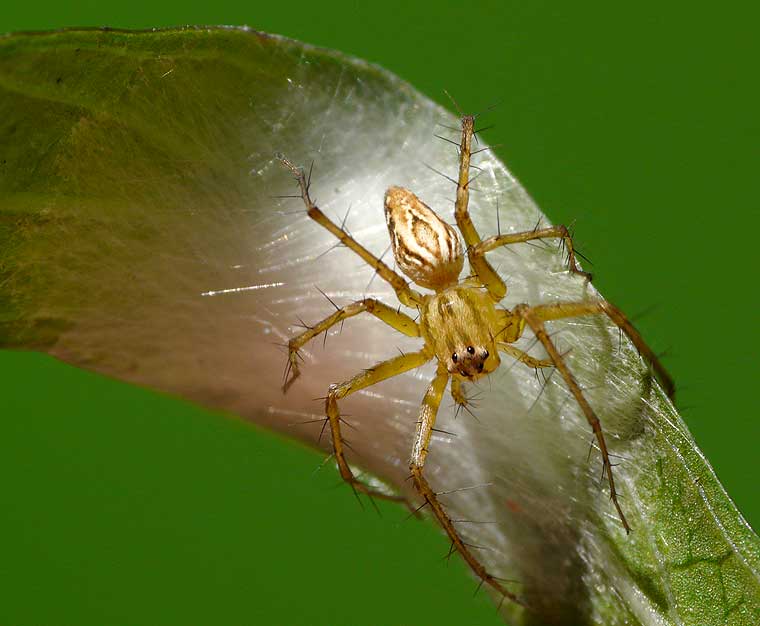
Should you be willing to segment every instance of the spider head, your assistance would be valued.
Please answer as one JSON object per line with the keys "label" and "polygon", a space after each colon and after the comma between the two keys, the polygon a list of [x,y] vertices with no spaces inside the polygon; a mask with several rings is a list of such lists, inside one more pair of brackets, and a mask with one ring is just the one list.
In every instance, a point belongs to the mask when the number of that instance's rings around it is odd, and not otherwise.
{"label": "spider head", "polygon": [[442,291],[428,298],[421,310],[420,328],[427,345],[432,348],[439,362],[445,365],[451,375],[463,381],[474,381],[492,372],[499,367],[500,361],[496,339],[501,323],[490,296],[481,289],[460,285]]}
{"label": "spider head", "polygon": [[473,381],[494,371],[499,365],[500,361],[496,347],[491,341],[485,344],[463,345],[449,355],[447,366],[450,373],[460,379],[469,381]]}

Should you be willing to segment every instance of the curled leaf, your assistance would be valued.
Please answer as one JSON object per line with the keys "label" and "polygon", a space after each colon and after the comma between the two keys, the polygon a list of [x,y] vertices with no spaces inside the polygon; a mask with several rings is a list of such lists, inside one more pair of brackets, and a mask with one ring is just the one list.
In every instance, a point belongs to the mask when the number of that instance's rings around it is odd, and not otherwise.
{"label": "curled leaf", "polygon": [[[334,310],[315,285],[340,306],[369,294],[395,304],[393,292],[353,255],[304,214],[294,183],[275,158],[277,152],[313,168],[313,194],[320,206],[378,256],[389,245],[382,215],[382,195],[389,185],[405,185],[450,220],[454,185],[434,172],[456,172],[457,150],[435,134],[456,140],[457,119],[381,68],[332,52],[242,29],[190,29],[151,32],[77,31],[0,38],[0,146],[0,347],[42,350],[69,363],[228,411],[316,444],[320,427],[288,424],[322,417],[312,398],[323,396],[328,385],[420,342],[394,333],[373,319],[352,318],[338,334],[304,351],[303,375],[285,396],[281,390],[285,353],[276,345]],[[600,465],[587,422],[557,375],[539,378],[521,363],[507,363],[471,392],[478,395],[474,419],[443,403],[426,470],[467,542],[482,547],[482,559],[494,574],[512,581],[534,611],[506,604],[502,611],[516,624],[756,624],[760,619],[760,542],[731,502],[674,409],[630,343],[603,319],[587,317],[554,323],[551,330],[604,424],[633,533],[626,535],[599,480]],[[344,402],[353,425],[353,461],[410,495],[406,467],[419,404],[433,370],[428,366],[373,387]],[[525,245],[494,251],[490,258],[508,282],[507,305],[599,297],[593,288],[567,273],[560,250]],[[470,210],[481,234],[495,231],[497,206],[503,230],[527,230],[545,218],[506,168],[488,151],[482,151]],[[528,332],[519,347],[539,354]]]}

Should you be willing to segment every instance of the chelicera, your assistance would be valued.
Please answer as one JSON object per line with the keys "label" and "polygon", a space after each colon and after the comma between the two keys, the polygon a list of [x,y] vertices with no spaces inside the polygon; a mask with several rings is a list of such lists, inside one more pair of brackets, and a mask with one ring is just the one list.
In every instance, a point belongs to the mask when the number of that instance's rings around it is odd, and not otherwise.
{"label": "chelicera", "polygon": [[[422,400],[409,467],[414,486],[450,538],[452,545],[481,580],[515,602],[522,601],[487,570],[465,543],[424,475],[424,468],[438,408],[450,379],[450,394],[461,407],[468,403],[461,384],[483,378],[499,367],[502,354],[533,368],[553,367],[558,370],[587,419],[597,441],[612,500],[626,533],[631,530],[621,507],[601,423],[544,325],[547,321],[594,314],[605,315],[627,335],[654,370],[667,393],[673,395],[673,381],[624,313],[604,299],[533,305],[520,304],[510,309],[496,307],[506,293],[506,285],[485,257],[488,252],[502,246],[543,239],[561,239],[567,251],[569,271],[589,281],[591,277],[578,267],[572,240],[566,227],[561,225],[481,239],[468,213],[471,147],[474,131],[474,116],[461,117],[460,157],[455,206],[455,220],[465,244],[471,275],[461,278],[465,257],[457,230],[445,222],[413,193],[401,187],[390,187],[384,196],[385,215],[396,264],[408,279],[433,293],[422,293],[412,288],[405,278],[372,254],[320,211],[309,195],[309,181],[303,170],[280,155],[281,162],[295,175],[308,215],[364,260],[383,279],[390,284],[402,304],[418,311],[418,320],[373,298],[365,298],[342,308],[288,342],[289,358],[283,388],[286,392],[299,375],[298,350],[310,340],[348,318],[366,311],[407,336],[423,338],[421,350],[393,357],[329,388],[324,409],[330,426],[335,459],[341,475],[354,489],[373,496],[388,498],[357,479],[347,464],[338,401],[357,391],[435,360],[438,368]],[[548,359],[536,359],[513,345],[528,326],[547,353]]]}

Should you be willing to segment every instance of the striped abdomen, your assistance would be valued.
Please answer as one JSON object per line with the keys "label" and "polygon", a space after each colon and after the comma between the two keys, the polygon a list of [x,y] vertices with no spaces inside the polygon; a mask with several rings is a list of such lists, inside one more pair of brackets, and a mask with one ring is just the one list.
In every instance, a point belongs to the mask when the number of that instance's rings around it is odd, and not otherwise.
{"label": "striped abdomen", "polygon": [[463,258],[460,243],[455,229],[444,222],[414,194],[408,190],[400,187],[390,187],[385,194],[385,213],[391,241],[397,264],[404,274],[421,286],[438,291],[456,282],[463,267]]}

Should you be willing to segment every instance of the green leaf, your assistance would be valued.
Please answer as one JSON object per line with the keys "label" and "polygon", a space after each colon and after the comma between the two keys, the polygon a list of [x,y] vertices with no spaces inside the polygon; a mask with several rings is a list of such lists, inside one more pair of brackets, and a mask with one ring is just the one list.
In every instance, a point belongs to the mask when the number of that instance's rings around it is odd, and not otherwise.
{"label": "green leaf", "polygon": [[[369,292],[393,303],[393,294],[346,250],[328,251],[335,241],[305,216],[299,199],[276,198],[296,192],[291,178],[276,163],[277,151],[304,165],[314,161],[313,190],[322,208],[340,220],[350,205],[347,228],[379,256],[388,244],[381,211],[382,191],[391,184],[406,185],[447,217],[454,187],[427,168],[453,173],[458,157],[450,145],[434,138],[457,120],[388,72],[342,55],[244,29],[192,29],[144,33],[81,31],[4,37],[0,48],[0,347],[42,350],[65,361],[130,382],[175,394],[317,443],[319,428],[301,423],[321,416],[311,399],[323,395],[327,385],[419,342],[397,336],[374,320],[352,319],[342,334],[307,353],[304,374],[286,397],[280,391],[284,355],[274,343],[288,340],[299,318],[310,324],[332,311],[314,284],[342,305]],[[556,376],[544,384],[519,365],[506,364],[483,385],[477,421],[455,417],[451,407],[442,407],[439,428],[455,433],[434,438],[427,471],[434,488],[448,493],[445,503],[467,541],[484,547],[482,558],[493,573],[520,582],[514,587],[535,609],[531,614],[505,605],[511,623],[627,624],[756,624],[760,618],[760,543],[723,490],[677,414],[634,351],[604,320],[583,318],[552,327],[607,431],[633,533],[626,536],[598,482],[599,463],[587,460],[590,428]],[[380,385],[344,403],[358,431],[350,438],[360,465],[409,493],[405,470],[417,408],[432,370],[426,368]],[[552,249],[525,247],[494,252],[493,261],[509,279],[507,306],[595,296],[595,291],[565,273],[563,256]],[[494,231],[497,204],[512,230],[531,229],[542,214],[495,156],[483,151],[477,164],[483,171],[470,209],[481,234]]]}

